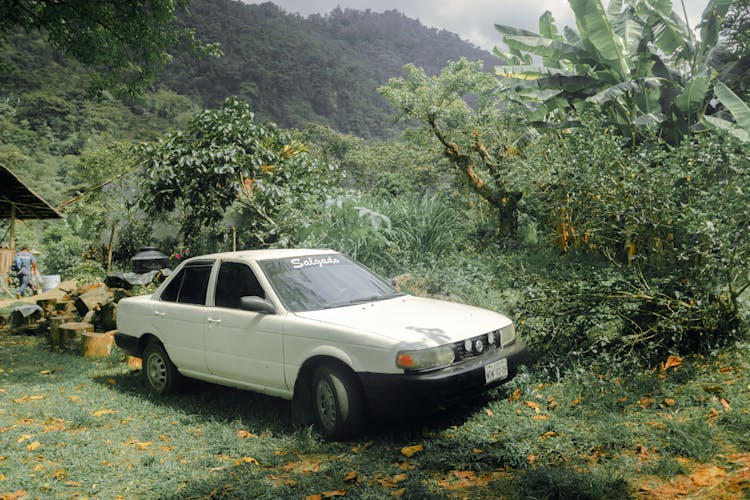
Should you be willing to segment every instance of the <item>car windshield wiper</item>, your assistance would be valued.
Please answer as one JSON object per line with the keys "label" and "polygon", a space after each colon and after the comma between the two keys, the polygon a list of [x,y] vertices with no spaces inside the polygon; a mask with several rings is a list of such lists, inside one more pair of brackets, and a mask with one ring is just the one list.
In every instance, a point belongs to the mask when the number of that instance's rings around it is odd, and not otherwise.
{"label": "car windshield wiper", "polygon": [[364,297],[331,303],[326,305],[323,309],[327,309],[359,304],[384,300],[397,297],[404,295],[404,293],[397,293],[382,295],[382,294]]}

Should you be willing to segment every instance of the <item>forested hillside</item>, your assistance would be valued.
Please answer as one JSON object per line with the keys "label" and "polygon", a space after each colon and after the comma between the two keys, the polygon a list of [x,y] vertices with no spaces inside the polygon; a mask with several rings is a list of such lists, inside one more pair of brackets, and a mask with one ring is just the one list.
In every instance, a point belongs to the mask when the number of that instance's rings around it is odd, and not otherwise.
{"label": "forested hillside", "polygon": [[329,125],[340,131],[366,137],[382,138],[391,135],[394,130],[388,119],[389,108],[375,90],[391,77],[401,75],[404,64],[413,63],[431,73],[437,73],[448,61],[465,57],[471,60],[483,60],[489,69],[500,62],[495,56],[463,41],[455,34],[426,27],[396,11],[376,12],[336,9],[326,16],[314,15],[307,18],[288,13],[271,3],[248,5],[232,0],[198,0],[191,3],[191,15],[183,19],[204,41],[220,43],[225,56],[219,59],[207,58],[197,63],[186,54],[182,54],[162,73],[161,84],[180,93],[198,98],[205,107],[216,107],[228,96],[235,95],[250,101],[258,114],[285,127],[302,125],[313,122]]}

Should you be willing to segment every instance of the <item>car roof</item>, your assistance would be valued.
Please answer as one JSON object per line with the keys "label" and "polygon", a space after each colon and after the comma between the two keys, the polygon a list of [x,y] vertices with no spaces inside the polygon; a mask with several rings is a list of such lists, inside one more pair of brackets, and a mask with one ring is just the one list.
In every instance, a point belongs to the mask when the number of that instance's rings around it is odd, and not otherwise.
{"label": "car roof", "polygon": [[231,259],[252,260],[256,261],[279,258],[285,258],[301,256],[316,255],[336,254],[340,253],[330,249],[319,249],[300,248],[296,249],[269,249],[247,250],[232,252],[225,252],[196,256],[188,260],[197,260],[209,258],[212,259]]}

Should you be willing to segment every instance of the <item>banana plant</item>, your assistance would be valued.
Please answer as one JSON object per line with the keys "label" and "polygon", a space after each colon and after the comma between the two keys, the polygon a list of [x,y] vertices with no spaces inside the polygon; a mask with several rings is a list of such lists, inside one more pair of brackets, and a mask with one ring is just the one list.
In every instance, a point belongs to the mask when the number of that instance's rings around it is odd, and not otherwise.
{"label": "banana plant", "polygon": [[560,32],[548,11],[540,17],[538,34],[509,26],[495,25],[509,51],[495,50],[496,54],[509,64],[494,69],[510,98],[525,104],[530,111],[529,120],[539,123],[552,122],[570,125],[573,114],[588,110],[605,114],[623,134],[635,143],[645,134],[655,133],[675,144],[690,132],[691,125],[700,122],[711,95],[711,87],[718,74],[716,52],[721,19],[729,8],[731,0],[709,0],[699,25],[700,37],[696,37],[686,21],[672,11],[672,0],[611,0],[606,10],[600,0],[568,0],[576,19],[577,31],[567,27]]}
{"label": "banana plant", "polygon": [[716,115],[704,116],[703,124],[709,128],[716,130],[721,130],[726,132],[743,142],[750,143],[750,107],[745,103],[731,90],[721,82],[717,82],[714,88],[716,96],[725,108],[734,117],[735,123]]}

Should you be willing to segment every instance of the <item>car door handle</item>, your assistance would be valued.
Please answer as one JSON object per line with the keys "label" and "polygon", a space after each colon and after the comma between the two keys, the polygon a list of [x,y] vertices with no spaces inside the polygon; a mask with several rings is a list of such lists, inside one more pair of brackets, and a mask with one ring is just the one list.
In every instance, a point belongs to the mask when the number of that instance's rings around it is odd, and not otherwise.
{"label": "car door handle", "polygon": [[165,312],[161,311],[156,311],[156,310],[152,313],[156,316],[163,317],[165,316]]}
{"label": "car door handle", "polygon": [[216,324],[221,323],[222,320],[219,318],[214,318],[208,317],[207,320],[209,323],[213,323]]}

